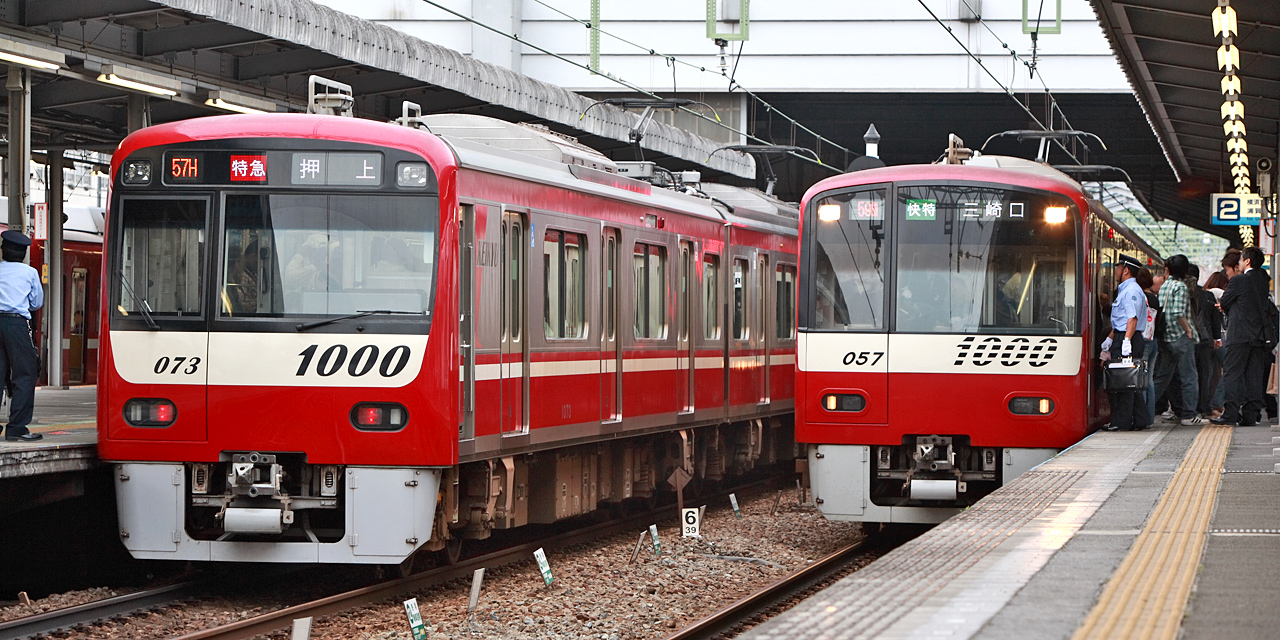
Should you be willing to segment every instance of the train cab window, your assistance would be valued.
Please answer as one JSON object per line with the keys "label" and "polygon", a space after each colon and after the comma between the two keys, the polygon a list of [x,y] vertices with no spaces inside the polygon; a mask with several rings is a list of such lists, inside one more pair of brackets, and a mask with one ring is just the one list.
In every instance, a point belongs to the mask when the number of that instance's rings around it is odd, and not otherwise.
{"label": "train cab window", "polygon": [[634,334],[636,338],[662,339],[666,337],[667,319],[667,286],[666,269],[667,251],[665,247],[643,243],[636,243],[633,254],[633,286],[635,305],[635,319]]}
{"label": "train cab window", "polygon": [[338,315],[370,310],[385,310],[404,313],[429,313],[433,290],[436,214],[434,207],[425,207],[415,198],[401,196],[268,195],[227,195],[225,203],[225,231],[219,307],[221,316],[266,318],[305,315]]}
{"label": "train cab window", "polygon": [[556,230],[550,230],[545,233],[543,262],[544,272],[544,329],[546,338],[585,338],[585,255],[586,243],[585,236]]}
{"label": "train cab window", "polygon": [[708,340],[719,340],[721,333],[721,311],[718,298],[719,292],[719,272],[720,262],[719,255],[704,253],[703,258],[702,288],[703,294],[703,314],[704,338]]}
{"label": "train cab window", "polygon": [[796,277],[796,267],[787,265],[778,265],[775,272],[776,328],[776,337],[783,340],[794,338],[796,334],[796,329],[794,324],[796,295],[795,289]]}
{"label": "train cab window", "polygon": [[748,340],[750,335],[746,316],[748,311],[746,298],[747,292],[747,281],[750,276],[750,265],[745,259],[734,259],[733,264],[733,339],[738,340]]}
{"label": "train cab window", "polygon": [[984,186],[960,185],[909,186],[898,188],[896,212],[898,243],[896,290],[896,329],[901,332],[936,333],[1001,333],[1056,334],[1077,332],[1076,230],[1080,219],[1073,202],[1062,196]]}
{"label": "train cab window", "polygon": [[808,327],[816,329],[854,331],[878,331],[886,329],[884,321],[884,288],[888,246],[885,213],[886,189],[876,189],[835,195],[819,200],[808,214],[811,220],[806,228],[815,228],[808,241],[814,275],[811,281],[812,290],[804,292],[808,307]]}
{"label": "train cab window", "polygon": [[207,202],[202,199],[143,199],[127,198],[122,200],[122,241],[117,276],[121,280],[116,295],[116,309],[124,315],[140,313],[143,307],[153,316],[199,316],[202,311],[203,272]]}

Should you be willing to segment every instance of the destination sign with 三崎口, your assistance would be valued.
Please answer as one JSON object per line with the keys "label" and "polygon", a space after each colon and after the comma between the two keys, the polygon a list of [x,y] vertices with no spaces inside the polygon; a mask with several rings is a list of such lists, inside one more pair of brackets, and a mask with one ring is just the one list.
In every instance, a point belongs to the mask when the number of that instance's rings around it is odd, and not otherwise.
{"label": "destination sign with \u4e09\u5d0e\u53e3", "polygon": [[379,187],[382,182],[383,159],[380,153],[345,152],[298,152],[292,154],[290,183],[294,185]]}

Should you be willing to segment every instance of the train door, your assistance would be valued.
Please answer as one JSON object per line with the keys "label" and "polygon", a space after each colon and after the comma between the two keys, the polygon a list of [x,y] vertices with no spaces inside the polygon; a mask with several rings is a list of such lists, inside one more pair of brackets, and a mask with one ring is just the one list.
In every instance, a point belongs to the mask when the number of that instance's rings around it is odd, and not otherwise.
{"label": "train door", "polygon": [[500,428],[504,435],[524,434],[528,432],[528,406],[527,395],[529,367],[526,334],[527,321],[525,291],[527,255],[527,229],[525,217],[522,213],[504,210],[502,224],[503,275],[502,280],[502,311],[503,325],[500,372],[501,404]]}
{"label": "train door", "polygon": [[618,335],[618,324],[620,297],[619,278],[621,273],[620,250],[620,234],[617,228],[605,227],[602,239],[602,288],[601,301],[603,318],[601,336],[601,422],[616,422],[621,420],[622,364]]}
{"label": "train door", "polygon": [[770,345],[768,321],[769,317],[769,259],[767,254],[760,254],[757,258],[755,283],[756,319],[756,331],[752,332],[752,349],[755,359],[757,404],[769,404],[769,351]]}
{"label": "train door", "polygon": [[88,271],[84,268],[72,268],[70,292],[68,308],[70,312],[70,330],[67,335],[69,348],[66,361],[66,367],[69,384],[81,384],[85,382],[86,350],[86,336],[85,329],[87,325],[86,303]]}
{"label": "train door", "polygon": [[694,246],[692,242],[683,240],[679,242],[680,247],[677,301],[677,405],[679,414],[689,414],[694,412],[694,375],[696,370],[694,354],[690,334],[693,324],[693,305],[692,286],[694,275]]}
{"label": "train door", "polygon": [[469,440],[475,438],[475,359],[476,341],[474,317],[475,311],[475,206],[463,205],[460,210],[459,283],[458,287],[460,320],[459,325],[460,405],[459,440]]}

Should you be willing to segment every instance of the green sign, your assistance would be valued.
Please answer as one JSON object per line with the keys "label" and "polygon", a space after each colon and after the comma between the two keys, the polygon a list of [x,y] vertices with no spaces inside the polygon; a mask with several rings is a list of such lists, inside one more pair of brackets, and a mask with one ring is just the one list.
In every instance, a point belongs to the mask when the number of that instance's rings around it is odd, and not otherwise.
{"label": "green sign", "polygon": [[738,519],[742,517],[738,502],[736,498],[736,494],[732,493],[729,496],[733,512]]}
{"label": "green sign", "polygon": [[656,524],[652,524],[649,529],[652,540],[655,553],[659,555],[661,554],[661,548],[658,535]]}
{"label": "green sign", "polygon": [[545,583],[547,587],[550,587],[554,580],[543,548],[539,548],[534,553],[534,555]]}
{"label": "green sign", "polygon": [[906,220],[936,220],[936,200],[922,200],[908,199],[906,206]]}
{"label": "green sign", "polygon": [[412,633],[413,640],[427,640],[428,636],[419,609],[416,598],[412,598],[403,602],[408,617]]}

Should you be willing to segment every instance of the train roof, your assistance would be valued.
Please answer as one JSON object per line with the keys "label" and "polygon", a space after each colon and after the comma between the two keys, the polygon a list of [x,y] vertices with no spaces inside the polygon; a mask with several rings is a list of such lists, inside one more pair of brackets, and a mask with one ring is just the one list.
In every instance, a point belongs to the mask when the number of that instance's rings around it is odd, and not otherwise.
{"label": "train roof", "polygon": [[[476,118],[457,119],[458,135],[440,134],[372,120],[313,114],[240,114],[197,118],[147,127],[124,138],[112,159],[113,176],[127,155],[140,148],[228,138],[322,138],[402,148],[430,158],[449,153],[460,165],[481,171],[541,182],[645,206],[660,207],[763,231],[793,235],[798,234],[798,213],[793,206],[753,190],[721,185],[713,188],[715,198],[729,203],[722,195],[735,195],[732,213],[711,199],[660,188],[637,180],[591,167],[588,158],[604,157],[596,152],[584,152],[576,142],[548,131],[536,136],[528,134],[532,127],[522,127],[517,151],[496,146],[517,125],[484,117],[494,127],[493,136],[476,132]],[[562,140],[550,150],[546,144],[550,137]],[[440,128],[446,128],[450,121],[440,118]],[[565,157],[583,160],[566,164]]]}
{"label": "train roof", "polygon": [[972,181],[1016,185],[1042,190],[1083,194],[1081,185],[1065,174],[1046,165],[1028,160],[1006,156],[979,156],[963,164],[926,164],[898,165],[846,173],[822,180],[808,189],[802,202],[807,203],[815,194],[833,189],[885,182],[931,181]]}
{"label": "train roof", "polygon": [[[64,206],[64,214],[68,217],[63,226],[64,240],[92,243],[101,243],[105,226],[104,217],[104,209],[100,207],[88,207]],[[6,210],[8,200],[6,196],[0,196],[0,210]],[[0,227],[8,229],[7,223],[0,223]]]}

